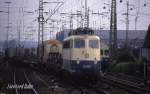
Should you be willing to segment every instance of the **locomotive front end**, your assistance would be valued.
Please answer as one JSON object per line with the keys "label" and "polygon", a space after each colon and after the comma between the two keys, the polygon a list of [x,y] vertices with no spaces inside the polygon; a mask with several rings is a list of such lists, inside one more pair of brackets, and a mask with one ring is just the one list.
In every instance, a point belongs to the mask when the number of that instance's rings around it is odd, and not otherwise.
{"label": "locomotive front end", "polygon": [[81,73],[88,74],[86,73],[90,74],[97,73],[100,71],[100,47],[99,38],[95,36],[81,36],[81,38],[74,39],[74,49],[72,51],[72,56],[71,65],[72,71],[73,71],[80,74]]}
{"label": "locomotive front end", "polygon": [[100,72],[100,63],[101,59],[100,52],[100,39],[99,37],[95,35],[91,36],[85,35],[82,35],[78,36],[73,36],[65,41],[64,44],[65,44],[70,46],[70,48],[65,48],[66,46],[64,45],[63,53],[64,67],[64,68],[68,70],[72,73],[77,74],[91,74],[96,73],[96,74]]}

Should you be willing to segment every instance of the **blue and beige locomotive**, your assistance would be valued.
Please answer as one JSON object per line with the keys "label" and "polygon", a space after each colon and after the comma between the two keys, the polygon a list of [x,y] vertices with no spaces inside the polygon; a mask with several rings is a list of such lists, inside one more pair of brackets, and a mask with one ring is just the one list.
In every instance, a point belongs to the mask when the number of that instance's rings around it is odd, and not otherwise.
{"label": "blue and beige locomotive", "polygon": [[63,68],[71,73],[78,74],[85,74],[89,73],[91,74],[96,73],[97,75],[100,71],[100,63],[101,59],[100,48],[100,40],[99,36],[96,35],[93,30],[92,30],[88,28],[79,28],[75,30],[71,32],[70,32],[68,37],[64,39],[63,44],[63,50],[62,54],[63,62]]}

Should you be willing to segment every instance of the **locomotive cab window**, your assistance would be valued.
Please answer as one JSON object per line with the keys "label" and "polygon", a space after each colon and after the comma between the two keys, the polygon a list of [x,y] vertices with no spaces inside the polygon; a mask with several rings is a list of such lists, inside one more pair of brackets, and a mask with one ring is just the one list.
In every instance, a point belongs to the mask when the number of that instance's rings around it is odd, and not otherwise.
{"label": "locomotive cab window", "polygon": [[89,40],[89,48],[99,48],[99,41],[96,39],[91,39],[93,40]]}
{"label": "locomotive cab window", "polygon": [[101,55],[103,55],[103,50],[99,51],[101,52]]}
{"label": "locomotive cab window", "polygon": [[70,42],[68,41],[64,41],[63,46],[63,48],[70,48]]}
{"label": "locomotive cab window", "polygon": [[68,41],[64,41],[63,46],[63,48],[73,48],[73,40],[66,40]]}
{"label": "locomotive cab window", "polygon": [[74,47],[77,48],[85,48],[85,40],[81,39],[75,39],[74,42]]}

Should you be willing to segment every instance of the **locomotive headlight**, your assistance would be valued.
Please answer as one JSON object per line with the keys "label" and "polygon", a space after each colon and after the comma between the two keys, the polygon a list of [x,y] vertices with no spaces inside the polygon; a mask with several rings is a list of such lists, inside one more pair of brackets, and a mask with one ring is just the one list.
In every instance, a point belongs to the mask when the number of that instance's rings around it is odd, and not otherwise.
{"label": "locomotive headlight", "polygon": [[78,65],[80,63],[78,59],[77,62]]}
{"label": "locomotive headlight", "polygon": [[97,64],[97,61],[95,57],[94,64]]}
{"label": "locomotive headlight", "polygon": [[89,54],[87,52],[85,55],[85,58],[89,58]]}
{"label": "locomotive headlight", "polygon": [[97,61],[95,59],[94,64],[97,64]]}

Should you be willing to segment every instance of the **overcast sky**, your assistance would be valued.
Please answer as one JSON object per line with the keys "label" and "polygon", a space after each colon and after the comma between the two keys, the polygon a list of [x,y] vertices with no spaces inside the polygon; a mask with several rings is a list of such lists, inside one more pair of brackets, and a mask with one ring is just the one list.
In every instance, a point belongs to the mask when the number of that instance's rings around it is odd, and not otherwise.
{"label": "overcast sky", "polygon": [[[5,40],[6,38],[6,27],[8,23],[7,20],[8,19],[7,14],[8,16],[7,10],[8,12],[6,1],[11,1],[10,7],[10,23],[11,27],[9,31],[9,39],[16,39],[17,37],[17,32],[21,30],[22,40],[31,40],[35,39],[36,40],[37,38],[31,36],[37,36],[38,25],[37,21],[38,13],[38,8],[39,0],[0,0],[0,11],[4,11],[0,13],[0,40]],[[88,6],[90,10],[90,26],[94,29],[109,29],[110,27],[110,1],[112,0],[88,0]],[[139,13],[137,23],[137,29],[140,30],[145,30],[147,29],[150,22],[150,0],[129,0],[130,5],[128,9],[133,9],[129,11],[130,17],[129,15],[130,24],[130,28],[128,29],[134,30],[135,28],[135,18],[137,15],[137,13]],[[42,0],[45,1],[63,1],[64,3],[59,9],[51,18],[51,19],[55,19],[59,21],[58,22],[54,22],[54,25],[50,20],[46,25],[45,23],[45,27],[51,27],[53,26],[58,28],[56,29],[55,27],[55,31],[58,31],[62,29],[62,22],[64,25],[64,28],[68,28],[69,30],[69,25],[68,21],[70,20],[68,16],[69,15],[60,15],[60,13],[76,13],[77,10],[80,11],[84,12],[84,0]],[[126,16],[122,14],[126,12],[126,1],[128,0],[122,0],[124,2],[120,3],[119,0],[117,0],[117,27],[120,31],[121,29],[125,30],[126,28]],[[56,6],[57,8],[57,4],[49,3],[51,4],[45,4],[44,7],[44,11],[47,12],[50,10],[53,10]],[[49,37],[50,28],[45,28],[44,31],[45,39],[48,39]],[[77,17],[73,17],[73,25],[75,29],[77,26]],[[105,16],[97,15],[92,15],[92,13],[99,13],[105,12]],[[45,14],[44,14],[45,20],[48,16],[49,15]],[[144,6],[145,2],[148,5]],[[34,12],[32,13],[26,13],[28,12]],[[23,22],[24,24],[24,29],[23,26]]]}

